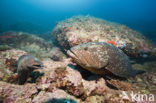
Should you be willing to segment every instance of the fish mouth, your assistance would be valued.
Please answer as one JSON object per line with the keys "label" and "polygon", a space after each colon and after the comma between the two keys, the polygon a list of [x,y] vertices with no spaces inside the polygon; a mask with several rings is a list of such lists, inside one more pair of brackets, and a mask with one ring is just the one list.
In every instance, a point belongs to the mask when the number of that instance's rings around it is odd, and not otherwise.
{"label": "fish mouth", "polygon": [[40,65],[34,65],[32,66],[31,67],[31,68],[36,69],[40,69],[44,68]]}
{"label": "fish mouth", "polygon": [[71,49],[67,51],[67,54],[72,58],[78,60],[78,58],[76,54],[75,54]]}
{"label": "fish mouth", "polygon": [[39,61],[38,62],[34,64],[31,66],[30,67],[30,68],[37,69],[43,69],[43,63]]}
{"label": "fish mouth", "polygon": [[40,64],[36,65],[33,65],[33,67],[40,68],[42,68],[42,65],[38,65]]}

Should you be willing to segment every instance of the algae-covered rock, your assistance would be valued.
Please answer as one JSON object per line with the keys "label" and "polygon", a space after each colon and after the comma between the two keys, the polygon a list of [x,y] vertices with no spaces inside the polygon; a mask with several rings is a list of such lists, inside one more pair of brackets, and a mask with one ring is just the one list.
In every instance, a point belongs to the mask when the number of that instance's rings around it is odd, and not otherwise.
{"label": "algae-covered rock", "polygon": [[6,45],[0,45],[0,51],[3,51],[12,49],[10,46]]}
{"label": "algae-covered rock", "polygon": [[[32,76],[34,76],[34,82],[27,82],[23,85],[18,85],[16,76],[17,77],[16,73],[14,73],[16,65],[17,60],[23,55],[27,55],[28,53],[21,50],[12,49],[10,50],[1,51],[0,54],[0,102],[7,103],[37,103],[52,102],[79,103],[91,103],[116,102],[114,103],[123,102],[121,103],[128,102],[132,102],[131,100],[127,100],[123,99],[122,90],[126,90],[126,94],[129,91],[134,91],[137,93],[139,89],[141,92],[138,93],[154,93],[155,89],[155,75],[150,73],[136,76],[137,82],[133,83],[128,81],[128,83],[124,81],[116,80],[110,80],[109,84],[110,84],[116,87],[118,89],[115,89],[108,85],[108,80],[99,76],[96,79],[96,76],[90,73],[90,74],[91,75],[84,79],[83,76],[84,74],[87,75],[83,72],[84,71],[80,72],[78,67],[73,63],[72,64],[71,58],[65,59],[62,61],[55,61],[48,59],[47,59],[41,62],[43,62],[43,69],[41,69],[32,73]],[[133,84],[135,84],[137,90],[133,90]],[[41,75],[39,74],[44,74],[42,75],[36,78],[36,75]],[[33,78],[33,77],[29,78],[27,79],[29,80]],[[151,65],[153,64],[148,64]]]}
{"label": "algae-covered rock", "polygon": [[17,79],[16,77],[18,76],[15,74],[17,70],[17,61],[19,57],[25,54],[27,54],[27,53],[21,50],[10,49],[12,50],[1,51],[0,54],[0,75],[1,73],[0,78],[0,80],[3,81],[7,82],[11,82],[15,83]]}
{"label": "algae-covered rock", "polygon": [[22,101],[25,102],[29,102],[29,103],[31,102],[31,98],[34,94],[38,92],[35,84],[27,84],[23,86],[22,86],[11,84],[4,82],[0,81],[0,98],[3,98],[3,103],[18,103]]}
{"label": "algae-covered rock", "polygon": [[32,102],[37,103],[44,103],[42,102],[47,103],[80,103],[80,100],[75,98],[75,97],[70,95],[64,91],[60,89],[57,89],[52,92],[46,92],[42,91],[34,98]]}
{"label": "algae-covered rock", "polygon": [[53,46],[53,43],[51,42],[47,42],[43,39],[39,37],[32,34],[30,34],[22,32],[17,32],[9,31],[11,32],[6,32],[0,35],[0,42],[3,47],[0,46],[0,49],[5,50],[10,48],[19,49],[27,52],[34,56],[40,58],[38,59],[50,58],[50,54],[49,53],[51,50]]}
{"label": "algae-covered rock", "polygon": [[65,54],[60,50],[61,49],[57,47],[53,47],[51,51],[49,53],[51,59],[55,61],[62,61],[67,58]]}
{"label": "algae-covered rock", "polygon": [[143,55],[139,53],[146,53],[144,54],[151,55],[147,53],[149,53],[152,51],[153,47],[153,46],[150,41],[146,39],[146,37],[142,35],[142,34],[127,27],[127,26],[111,22],[101,19],[89,16],[74,16],[74,17],[67,19],[58,23],[54,29],[53,31],[53,35],[58,41],[61,46],[65,49],[69,49],[69,48],[79,44],[90,42],[106,42],[114,45],[123,50],[126,54],[130,56],[135,57],[143,56]]}
{"label": "algae-covered rock", "polygon": [[[38,78],[37,78],[36,82],[32,83],[26,83],[23,85],[17,85],[9,83],[4,82],[0,81],[0,99],[1,97],[3,102],[11,102],[15,103],[28,102],[28,103],[35,102],[37,103],[48,102],[60,101],[77,103],[82,102],[87,103],[93,101],[95,102],[106,101],[112,102],[113,101],[117,102],[118,100],[122,101],[122,97],[118,97],[121,92],[117,90],[111,89],[107,86],[107,81],[102,78],[101,77],[97,79],[93,80],[84,80],[81,73],[78,71],[76,67],[72,66],[71,67],[68,63],[49,60],[42,61],[43,63],[43,68],[38,71],[45,74]],[[127,88],[126,90],[132,90],[128,88]],[[120,84],[120,82],[117,83]]]}

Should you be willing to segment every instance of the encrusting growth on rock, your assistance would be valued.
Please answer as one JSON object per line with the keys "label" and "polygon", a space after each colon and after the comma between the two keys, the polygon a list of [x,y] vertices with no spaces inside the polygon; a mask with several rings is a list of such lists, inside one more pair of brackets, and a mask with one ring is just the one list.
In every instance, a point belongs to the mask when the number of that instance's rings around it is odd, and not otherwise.
{"label": "encrusting growth on rock", "polygon": [[20,57],[17,63],[18,68],[17,66],[18,80],[18,84],[22,85],[23,84],[24,84],[32,71],[36,69],[41,69],[43,65],[43,63],[34,57],[29,55],[24,55]]}

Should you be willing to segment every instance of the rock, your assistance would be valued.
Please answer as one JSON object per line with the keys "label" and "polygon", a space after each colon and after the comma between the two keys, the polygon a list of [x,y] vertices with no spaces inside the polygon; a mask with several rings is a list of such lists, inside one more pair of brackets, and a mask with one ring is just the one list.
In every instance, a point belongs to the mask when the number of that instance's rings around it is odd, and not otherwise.
{"label": "rock", "polygon": [[91,96],[86,99],[84,103],[105,103],[105,99],[104,96],[100,96],[96,95],[97,96]]}
{"label": "rock", "polygon": [[54,29],[53,31],[53,35],[57,40],[60,45],[65,49],[68,49],[76,45],[84,43],[93,42],[106,42],[114,45],[121,49],[129,56],[134,57],[139,57],[143,55],[140,55],[140,51],[144,51],[145,53],[150,52],[152,52],[153,47],[154,48],[153,44],[148,40],[142,34],[131,29],[124,25],[119,24],[111,22],[106,21],[102,19],[97,18],[88,16],[74,16],[74,17],[67,19],[58,23]]}
{"label": "rock", "polygon": [[[43,61],[43,64],[46,65],[41,71],[42,72],[44,72],[44,76],[38,79],[37,82],[39,84],[39,88],[42,89],[48,89],[48,91],[53,91],[53,89],[58,88],[65,88],[67,91],[76,96],[79,96],[83,94],[84,92],[82,86],[83,88],[82,83],[82,77],[80,73],[78,71],[71,68],[64,63],[60,62],[53,62]],[[45,64],[49,64],[47,65]],[[46,88],[43,88],[44,87]]]}
{"label": "rock", "polygon": [[[148,94],[149,93],[156,94],[155,89],[156,91],[156,78],[155,80],[156,76],[155,77],[156,74],[154,73],[149,73],[147,72],[141,75],[137,75],[136,77],[136,81],[133,80],[132,83],[133,81],[133,85],[135,85],[138,90],[142,92],[140,93],[144,92],[149,92],[145,94]],[[131,82],[130,80],[129,82]],[[146,93],[142,93],[144,94]]]}
{"label": "rock", "polygon": [[14,49],[10,49],[12,50],[1,51],[0,54],[0,59],[4,60],[0,62],[3,62],[7,60],[5,59],[11,59],[11,58],[16,60],[17,61],[19,57],[25,54],[29,54],[28,53],[22,50]]}
{"label": "rock", "polygon": [[[95,77],[95,75],[91,75],[87,77],[89,79],[84,79],[81,74],[78,67],[71,61],[71,58],[64,59],[63,61],[53,61],[49,59],[42,61],[43,63],[43,68],[33,72],[32,75],[39,75],[37,74],[39,73],[44,75],[37,77],[35,76],[34,79],[36,79],[35,82],[31,83],[25,83],[24,85],[20,85],[10,84],[12,83],[16,83],[17,79],[13,79],[16,77],[16,73],[13,72],[11,68],[15,65],[12,65],[18,60],[21,55],[26,55],[27,53],[23,51],[19,50],[11,49],[12,50],[8,50],[0,52],[0,61],[1,59],[0,65],[2,65],[0,70],[0,102],[9,103],[21,103],[25,102],[29,103],[36,102],[34,103],[51,102],[59,102],[82,103],[88,103],[109,102],[132,102],[127,100],[123,100],[123,97],[121,96],[122,92],[121,90],[130,90],[128,89],[124,89],[127,85],[130,89],[132,85],[127,84],[126,85],[124,81],[117,80],[111,82],[120,90],[110,89],[110,88],[107,84],[107,80],[99,76]],[[143,74],[143,76],[139,75],[135,78],[139,77],[149,85],[145,84],[142,86],[149,88],[149,89],[144,88],[144,89],[138,88],[140,89],[145,93],[150,93],[154,91],[155,89],[154,82],[155,84],[155,76],[151,75]],[[137,85],[136,87],[140,86],[141,87],[139,84],[135,83]],[[9,82],[10,78],[12,78],[11,81],[10,80]],[[143,81],[141,85],[144,83]],[[28,80],[30,79],[29,77]]]}
{"label": "rock", "polygon": [[107,80],[107,82],[111,85],[115,87],[119,90],[126,91],[137,91],[136,86],[130,83],[118,80],[112,80],[114,79],[110,80]]}
{"label": "rock", "polygon": [[6,45],[0,45],[0,51],[3,51],[12,49],[10,46]]}
{"label": "rock", "polygon": [[9,102],[14,103],[18,103],[22,101],[25,102],[31,102],[31,97],[38,92],[35,84],[27,84],[23,86],[16,85],[7,83],[0,81],[0,98],[3,98],[3,102],[6,103],[11,103]]}
{"label": "rock", "polygon": [[106,83],[104,79],[102,78],[98,79],[100,80],[88,81],[83,80],[83,85],[86,90],[85,93],[86,91],[87,96],[92,95],[104,95],[106,92],[107,91],[110,89],[106,86]]}
{"label": "rock", "polygon": [[33,100],[34,103],[39,103],[46,102],[50,103],[48,102],[53,103],[58,103],[56,102],[61,103],[65,103],[63,102],[67,103],[65,102],[69,103],[66,101],[69,101],[71,103],[77,103],[78,102],[79,103],[80,101],[81,100],[77,99],[74,97],[68,94],[64,91],[59,89],[57,89],[52,92],[47,92],[41,91]]}
{"label": "rock", "polygon": [[4,74],[0,76],[0,80],[7,82],[14,82],[15,84],[16,80],[16,74],[15,74],[17,71],[17,67],[16,63],[19,57],[23,55],[27,54],[27,53],[21,50],[20,50],[10,49],[12,50],[1,51],[0,54],[0,74]]}
{"label": "rock", "polygon": [[55,47],[54,46],[50,52],[50,58],[55,61],[62,61],[67,58],[65,54],[59,49],[61,48]]}
{"label": "rock", "polygon": [[[50,42],[47,42],[43,39],[39,37],[32,34],[21,32],[15,32],[9,31],[11,32],[5,32],[2,34],[1,34],[0,38],[0,42],[2,46],[2,47],[0,45],[0,49],[2,48],[2,50],[6,50],[11,48],[23,50],[36,57],[40,59],[50,58],[49,57],[49,53],[51,50],[53,46],[54,45]],[[5,46],[6,45],[8,46]]]}
{"label": "rock", "polygon": [[[0,89],[0,100],[2,100],[2,102],[13,102],[17,103],[22,102],[35,102],[39,103],[44,102],[54,102],[59,101],[76,103],[74,102],[82,102],[86,103],[91,100],[95,100],[93,101],[96,102],[103,100],[109,100],[108,96],[109,97],[113,98],[115,95],[117,99],[121,99],[119,97],[114,94],[119,93],[121,92],[109,88],[106,84],[105,80],[102,78],[90,81],[86,80],[83,79],[82,76],[75,66],[71,66],[67,63],[63,62],[59,62],[48,60],[46,60],[41,62],[43,62],[43,69],[37,70],[41,73],[44,73],[44,75],[38,78],[37,79],[35,83],[26,83],[23,85],[17,85],[4,82],[0,81],[0,87],[3,89]],[[6,98],[5,94],[6,95],[8,96]],[[107,95],[109,94],[110,96]],[[12,98],[14,99],[9,99]]]}

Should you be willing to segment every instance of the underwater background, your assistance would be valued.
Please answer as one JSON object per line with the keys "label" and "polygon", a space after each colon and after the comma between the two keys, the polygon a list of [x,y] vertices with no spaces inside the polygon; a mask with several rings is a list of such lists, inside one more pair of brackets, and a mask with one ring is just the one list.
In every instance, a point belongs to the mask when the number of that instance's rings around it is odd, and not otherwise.
{"label": "underwater background", "polygon": [[0,0],[0,103],[156,103],[156,0]]}
{"label": "underwater background", "polygon": [[23,31],[37,34],[41,34],[48,31],[51,31],[56,24],[58,22],[66,19],[76,15],[89,15],[104,19],[110,21],[116,22],[122,24],[124,24],[133,29],[141,32],[145,35],[151,39],[155,37],[156,29],[156,5],[155,7],[156,1],[154,0],[13,0],[1,0],[0,3],[0,32],[2,32],[10,30]]}

